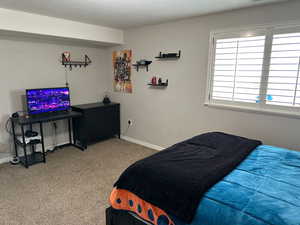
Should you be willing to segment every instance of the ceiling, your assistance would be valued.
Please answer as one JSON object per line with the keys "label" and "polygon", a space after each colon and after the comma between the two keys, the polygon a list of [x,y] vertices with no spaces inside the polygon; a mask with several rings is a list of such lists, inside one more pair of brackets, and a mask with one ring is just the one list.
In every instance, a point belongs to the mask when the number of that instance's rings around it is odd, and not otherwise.
{"label": "ceiling", "polygon": [[125,29],[126,28],[158,23],[185,18],[223,11],[247,7],[276,2],[289,1],[287,0],[0,0],[0,8],[4,8],[17,10],[44,15],[72,20],[82,22],[93,24]]}

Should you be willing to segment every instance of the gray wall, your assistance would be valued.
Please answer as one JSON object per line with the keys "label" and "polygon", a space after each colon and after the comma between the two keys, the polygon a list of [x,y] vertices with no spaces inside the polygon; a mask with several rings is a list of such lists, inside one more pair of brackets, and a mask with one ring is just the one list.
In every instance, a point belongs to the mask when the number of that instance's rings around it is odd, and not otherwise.
{"label": "gray wall", "polygon": [[[86,68],[75,68],[70,72],[68,72],[72,104],[86,103],[96,101],[102,99],[104,91],[106,91],[109,80],[106,74],[107,70],[106,57],[107,59],[107,48],[79,47],[69,46],[65,43],[56,42],[52,43],[46,40],[30,39],[26,38],[6,37],[2,35],[0,38],[0,67],[1,71],[0,76],[0,135],[0,152],[9,152],[9,137],[4,130],[4,124],[10,114],[23,108],[21,95],[25,94],[25,89],[30,88],[58,87],[65,85],[65,69],[59,62],[60,56],[63,51],[70,51],[73,59],[82,59],[85,53],[92,59],[92,64]],[[66,122],[58,122],[58,142],[63,143],[67,141]],[[53,143],[52,134],[53,130],[48,123],[46,126],[46,146],[51,146]]]}
{"label": "gray wall", "polygon": [[[209,34],[211,30],[219,29],[234,28],[267,23],[281,23],[292,20],[300,20],[300,2],[292,1],[292,2],[234,11],[163,24],[127,30],[125,34],[125,45],[118,48],[112,48],[111,52],[116,49],[133,49],[133,61],[144,59],[154,60],[148,73],[143,70],[139,72],[133,72],[133,94],[112,93],[112,99],[121,103],[122,119],[122,131],[126,130],[128,119],[133,119],[135,124],[123,135],[153,144],[165,147],[192,136],[207,131],[223,131],[263,140],[267,144],[281,146],[300,150],[300,120],[283,117],[210,108],[203,105],[205,96],[208,55]],[[178,61],[171,61],[165,62],[155,61],[154,57],[161,51],[176,51],[182,49],[182,58]],[[169,87],[164,90],[155,90],[147,87],[147,83],[153,75],[169,78]],[[109,62],[111,66],[111,54],[108,54]],[[110,82],[112,79],[112,72],[110,72]]]}

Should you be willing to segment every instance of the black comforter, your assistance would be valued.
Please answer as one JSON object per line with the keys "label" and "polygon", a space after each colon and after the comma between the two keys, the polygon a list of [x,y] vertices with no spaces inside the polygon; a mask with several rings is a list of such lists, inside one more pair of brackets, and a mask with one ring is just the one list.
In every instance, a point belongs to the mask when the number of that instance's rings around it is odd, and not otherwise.
{"label": "black comforter", "polygon": [[172,146],[147,158],[138,161],[126,169],[115,184],[116,188],[125,189],[135,194],[144,200],[162,209],[168,213],[188,223],[192,222],[194,216],[200,200],[205,192],[229,173],[248,156],[248,154],[258,146],[262,142],[219,132],[213,132],[196,136],[190,139]]}

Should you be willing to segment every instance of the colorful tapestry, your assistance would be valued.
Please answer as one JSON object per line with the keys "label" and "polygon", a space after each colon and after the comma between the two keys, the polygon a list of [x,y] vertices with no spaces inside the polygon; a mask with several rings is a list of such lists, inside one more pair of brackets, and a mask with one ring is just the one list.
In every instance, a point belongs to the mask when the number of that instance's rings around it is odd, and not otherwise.
{"label": "colorful tapestry", "polygon": [[114,81],[113,85],[114,87],[114,91],[120,92],[131,93],[132,93],[131,71],[132,50],[123,50],[121,51],[114,51],[112,57],[113,67],[114,77]]}

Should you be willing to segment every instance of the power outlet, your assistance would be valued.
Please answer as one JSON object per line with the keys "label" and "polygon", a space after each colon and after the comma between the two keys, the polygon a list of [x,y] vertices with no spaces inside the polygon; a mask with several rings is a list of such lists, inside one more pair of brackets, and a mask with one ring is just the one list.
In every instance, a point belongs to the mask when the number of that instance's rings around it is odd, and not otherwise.
{"label": "power outlet", "polygon": [[128,119],[128,125],[131,126],[133,125],[133,120],[132,119]]}

